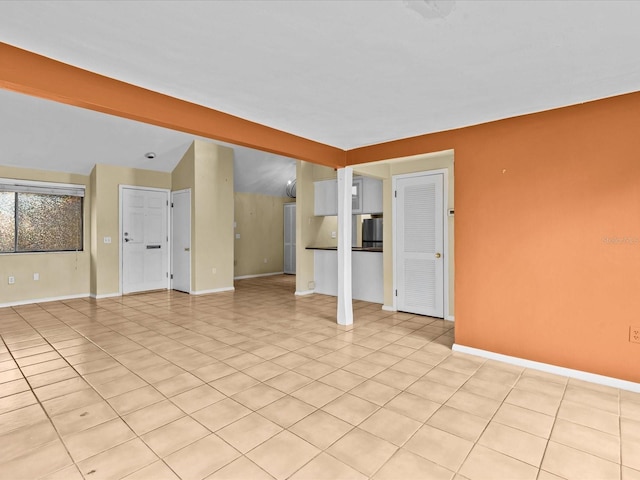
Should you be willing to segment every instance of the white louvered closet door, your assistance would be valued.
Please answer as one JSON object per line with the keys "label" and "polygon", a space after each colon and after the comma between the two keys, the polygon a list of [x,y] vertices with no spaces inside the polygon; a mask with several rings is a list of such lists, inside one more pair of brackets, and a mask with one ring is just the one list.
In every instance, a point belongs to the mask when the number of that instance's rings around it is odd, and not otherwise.
{"label": "white louvered closet door", "polygon": [[443,212],[443,174],[432,174],[398,178],[396,182],[396,265],[397,309],[401,311],[443,318],[444,271]]}
{"label": "white louvered closet door", "polygon": [[284,206],[284,261],[283,270],[285,274],[296,274],[296,203],[286,203]]}

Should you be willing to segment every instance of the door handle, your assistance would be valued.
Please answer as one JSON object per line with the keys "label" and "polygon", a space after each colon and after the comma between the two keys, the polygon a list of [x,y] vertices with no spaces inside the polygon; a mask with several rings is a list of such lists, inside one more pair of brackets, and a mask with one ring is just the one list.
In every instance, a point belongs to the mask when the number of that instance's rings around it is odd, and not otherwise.
{"label": "door handle", "polygon": [[186,252],[189,252],[190,250],[190,248],[186,247],[188,248],[184,248],[185,253]]}
{"label": "door handle", "polygon": [[128,238],[126,237],[124,238],[125,242],[129,242],[133,240],[132,238]]}
{"label": "door handle", "polygon": [[439,253],[435,253],[435,258],[441,258],[441,254]]}

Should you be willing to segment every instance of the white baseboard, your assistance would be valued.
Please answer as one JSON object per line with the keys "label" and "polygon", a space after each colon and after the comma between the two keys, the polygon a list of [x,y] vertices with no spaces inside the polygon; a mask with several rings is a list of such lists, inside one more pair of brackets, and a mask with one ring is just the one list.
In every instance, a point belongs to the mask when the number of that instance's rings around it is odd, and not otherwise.
{"label": "white baseboard", "polygon": [[455,321],[453,315],[450,315],[446,316],[445,320],[453,322]]}
{"label": "white baseboard", "polygon": [[384,305],[380,308],[382,308],[382,310],[392,312],[397,312],[397,310],[394,306]]}
{"label": "white baseboard", "polygon": [[234,291],[236,289],[233,287],[224,287],[222,288],[215,289],[196,291],[191,291],[190,294],[193,295],[200,295],[214,293],[226,292],[230,291]]}
{"label": "white baseboard", "polygon": [[114,293],[106,294],[90,294],[90,297],[96,299],[100,299],[109,298],[118,297],[122,296],[122,294],[118,292]]}
{"label": "white baseboard", "polygon": [[89,293],[82,293],[84,294],[65,295],[67,296],[50,297],[34,299],[30,299],[11,302],[4,303],[0,303],[0,308],[33,304],[50,302],[68,300],[81,298],[85,298],[89,297]]}
{"label": "white baseboard", "polygon": [[630,391],[640,393],[640,383],[633,382],[606,376],[558,366],[506,355],[462,345],[454,344],[452,348],[453,351],[477,356],[536,370],[577,379],[593,383]]}
{"label": "white baseboard", "polygon": [[273,272],[269,273],[257,274],[247,275],[234,277],[234,280],[238,280],[252,278],[262,277],[280,275],[285,274],[283,273],[285,272],[282,271],[278,272]]}
{"label": "white baseboard", "polygon": [[315,293],[315,290],[308,290],[304,291],[296,291],[295,294],[297,296],[303,296],[310,295]]}

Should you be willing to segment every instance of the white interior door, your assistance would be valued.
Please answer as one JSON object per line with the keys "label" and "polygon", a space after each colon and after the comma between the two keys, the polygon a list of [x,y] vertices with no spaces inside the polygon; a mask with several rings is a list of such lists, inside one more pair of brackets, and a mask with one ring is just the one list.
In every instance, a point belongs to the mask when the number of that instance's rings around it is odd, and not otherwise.
{"label": "white interior door", "polygon": [[284,265],[283,271],[287,274],[296,274],[296,203],[288,203],[284,205]]}
{"label": "white interior door", "polygon": [[443,202],[443,173],[396,178],[395,214],[396,222],[394,247],[396,252],[396,306],[398,310],[413,313],[444,318],[444,246],[443,231],[444,225]]}
{"label": "white interior door", "polygon": [[189,293],[191,290],[191,190],[181,190],[183,191],[172,192],[172,267],[171,271],[172,285],[172,289]]}
{"label": "white interior door", "polygon": [[168,206],[168,192],[162,191],[123,187],[122,192],[121,219],[122,223],[122,293],[128,293],[160,289],[166,289],[168,285],[168,224],[167,210]]}

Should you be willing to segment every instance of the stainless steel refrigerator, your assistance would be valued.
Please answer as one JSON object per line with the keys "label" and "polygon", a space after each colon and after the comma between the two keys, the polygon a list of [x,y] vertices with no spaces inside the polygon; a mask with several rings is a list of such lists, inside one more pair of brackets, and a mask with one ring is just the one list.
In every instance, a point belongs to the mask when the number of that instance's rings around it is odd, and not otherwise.
{"label": "stainless steel refrigerator", "polygon": [[365,248],[383,248],[383,218],[372,218],[370,219],[364,219],[362,223],[362,247]]}

